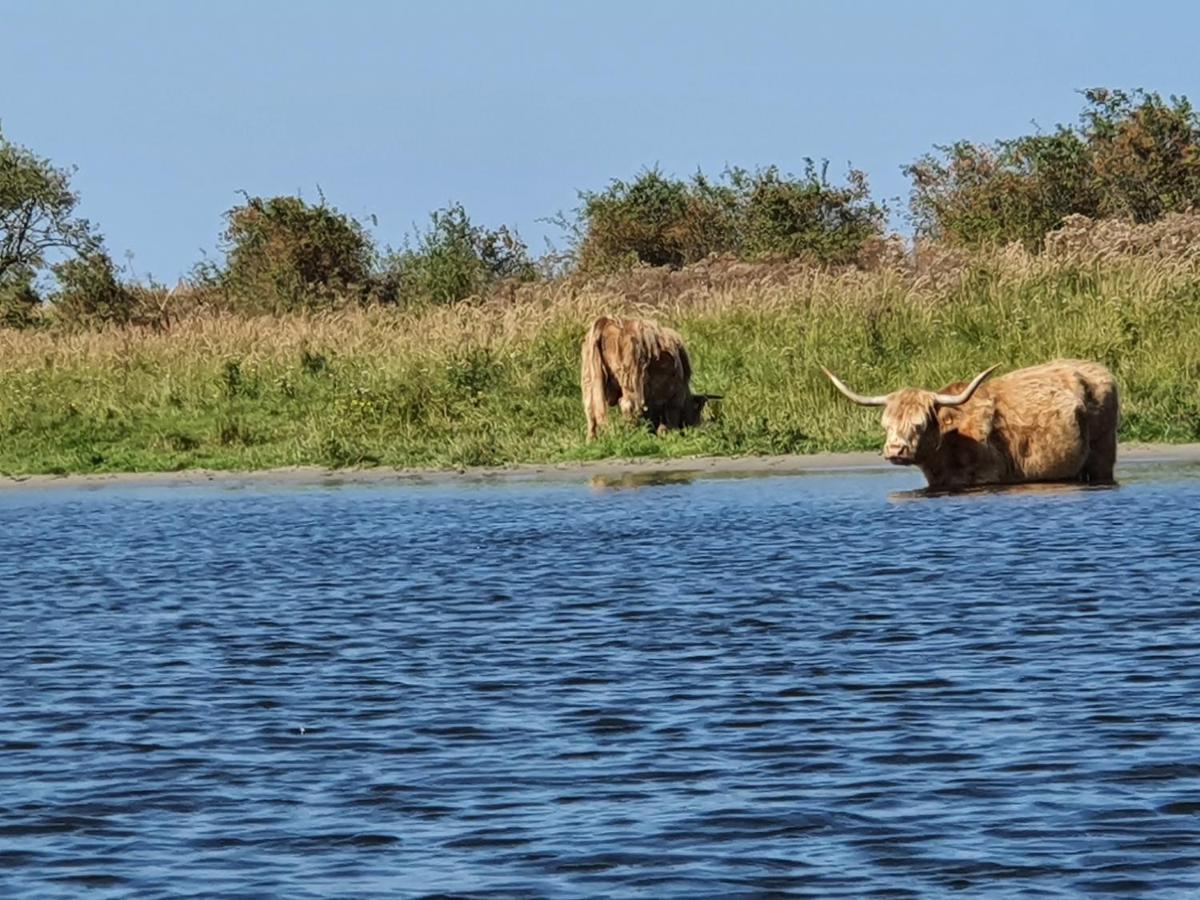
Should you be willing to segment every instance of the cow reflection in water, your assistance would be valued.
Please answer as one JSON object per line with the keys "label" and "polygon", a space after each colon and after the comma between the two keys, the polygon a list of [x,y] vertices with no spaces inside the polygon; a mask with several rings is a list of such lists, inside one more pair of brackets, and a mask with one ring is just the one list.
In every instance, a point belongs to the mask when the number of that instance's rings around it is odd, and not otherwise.
{"label": "cow reflection in water", "polygon": [[864,396],[851,390],[827,368],[825,374],[842,394],[859,405],[883,407],[882,422],[886,435],[883,457],[894,464],[918,466],[924,475],[930,491],[953,491],[976,486],[1052,482],[1112,483],[1117,449],[1118,402],[1116,382],[1106,368],[1096,363],[1073,360],[1060,360],[1015,371],[987,381],[995,366],[980,373],[969,383],[954,383],[937,391],[903,388],[884,395]]}
{"label": "cow reflection in water", "polygon": [[600,474],[592,476],[588,483],[591,488],[598,491],[629,490],[668,485],[682,485],[691,484],[695,479],[695,472],[678,472],[660,471],[658,472],[631,472],[615,474]]}
{"label": "cow reflection in water", "polygon": [[965,488],[951,489],[934,489],[929,487],[888,493],[888,500],[894,502],[910,502],[950,496],[957,498],[991,498],[1007,496],[1060,496],[1067,497],[1076,496],[1080,498],[1091,492],[1113,490],[1119,487],[1115,481],[1104,483],[1066,482],[1043,482],[977,485]]}

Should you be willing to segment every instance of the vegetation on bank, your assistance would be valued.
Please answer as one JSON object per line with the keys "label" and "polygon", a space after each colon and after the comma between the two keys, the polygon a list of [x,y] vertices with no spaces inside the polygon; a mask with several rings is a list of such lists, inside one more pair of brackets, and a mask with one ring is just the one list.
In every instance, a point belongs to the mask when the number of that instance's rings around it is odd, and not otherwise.
{"label": "vegetation on bank", "polygon": [[[1102,360],[1114,370],[1123,390],[1123,440],[1200,440],[1200,207],[1200,120],[1185,99],[1088,90],[1079,124],[984,146],[958,142],[909,165],[916,245],[885,233],[886,209],[871,199],[865,174],[851,169],[842,184],[810,160],[798,177],[771,167],[680,179],[654,169],[579,196],[579,209],[559,218],[568,246],[536,258],[513,229],[478,225],[458,203],[432,214],[424,228],[388,248],[361,223],[320,198],[243,196],[225,215],[220,260],[205,260],[175,287],[130,278],[112,262],[97,226],[79,216],[69,172],[0,136],[0,473],[67,472],[328,465],[458,466],[632,455],[779,453],[878,447],[876,414],[848,406],[821,378],[819,364],[829,365],[864,392],[960,380],[997,361],[1007,369],[1065,354]],[[578,382],[578,343],[589,319],[602,312],[653,316],[682,330],[696,367],[695,389],[725,395],[701,428],[661,439],[620,424],[596,444],[584,445]]]}
{"label": "vegetation on bank", "polygon": [[[1200,441],[1200,259],[1171,253],[1167,237],[1128,256],[1108,247],[1101,259],[1089,227],[1079,222],[1076,241],[1037,257],[1015,248],[990,254],[928,256],[919,264],[833,272],[803,267],[713,264],[667,273],[656,270],[579,287],[532,284],[508,298],[420,310],[379,307],[281,316],[202,316],[164,330],[117,328],[68,334],[0,330],[0,470],[9,473],[162,470],[198,467],[250,469],[291,465],[465,466],[606,457],[803,452],[878,447],[877,411],[856,409],[834,393],[817,368],[826,363],[861,391],[878,391],[904,384],[939,386],[999,361],[1006,369],[1066,354],[1102,360],[1115,371],[1123,391],[1122,440]],[[681,328],[694,359],[696,389],[726,394],[702,427],[659,439],[638,428],[617,427],[595,444],[586,445],[578,384],[578,345],[587,319],[603,310],[652,315]],[[1189,217],[1174,224],[1199,235],[1200,224]]]}

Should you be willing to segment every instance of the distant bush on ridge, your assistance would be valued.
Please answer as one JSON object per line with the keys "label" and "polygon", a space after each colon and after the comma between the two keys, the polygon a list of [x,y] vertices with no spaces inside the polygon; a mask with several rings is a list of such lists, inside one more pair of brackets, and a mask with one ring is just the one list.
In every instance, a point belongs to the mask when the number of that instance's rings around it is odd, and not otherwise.
{"label": "distant bush on ridge", "polygon": [[637,264],[678,267],[694,263],[713,255],[729,255],[752,261],[804,260],[817,264],[851,263],[868,240],[883,233],[885,210],[871,201],[865,174],[851,169],[845,186],[832,185],[827,179],[827,165],[807,160],[802,176],[785,175],[773,166],[752,171],[733,167],[715,181],[698,172],[690,181],[668,177],[656,168],[646,170],[631,182],[615,180],[603,191],[581,193],[582,204],[573,227],[579,268],[586,272],[611,271]]}
{"label": "distant bush on ridge", "polygon": [[369,288],[375,254],[373,242],[359,222],[325,203],[309,204],[299,197],[280,196],[265,198],[246,196],[246,202],[227,211],[221,241],[226,254],[225,266],[209,264],[199,267],[199,279],[222,294],[228,307],[248,312],[284,312],[335,307],[349,298],[364,298]]}
{"label": "distant bush on ridge", "polygon": [[463,206],[457,202],[431,214],[429,227],[404,247],[385,256],[375,283],[375,299],[385,303],[409,306],[425,303],[448,304],[483,294],[498,283],[505,280],[528,281],[537,277],[537,268],[525,244],[516,232],[505,226],[493,229],[473,224]]}
{"label": "distant bush on ridge", "polygon": [[1155,93],[1092,89],[1083,92],[1086,104],[1077,127],[1059,125],[1052,133],[1029,135],[985,145],[962,142],[936,148],[939,153],[926,155],[905,168],[913,183],[911,208],[919,233],[967,248],[1019,241],[1032,250],[1040,247],[1047,232],[1059,227],[1068,215],[1127,219],[1139,224],[1154,221],[1168,213],[1200,210],[1200,118],[1185,97],[1165,100]]}

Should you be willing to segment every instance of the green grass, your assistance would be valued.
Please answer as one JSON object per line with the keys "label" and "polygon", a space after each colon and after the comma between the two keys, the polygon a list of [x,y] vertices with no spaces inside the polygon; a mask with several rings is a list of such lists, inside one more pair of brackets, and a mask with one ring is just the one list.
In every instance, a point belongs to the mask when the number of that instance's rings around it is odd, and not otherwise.
{"label": "green grass", "polygon": [[1123,440],[1174,442],[1200,440],[1200,277],[1188,269],[1135,259],[1084,268],[1033,260],[1007,269],[993,261],[928,284],[903,273],[810,274],[781,285],[761,284],[640,299],[639,309],[682,331],[695,364],[694,390],[726,394],[699,428],[660,439],[639,428],[615,426],[594,444],[586,445],[578,384],[578,343],[591,315],[630,307],[628,295],[598,289],[575,294],[551,286],[532,289],[517,300],[419,313],[357,312],[314,318],[185,320],[164,333],[121,331],[77,335],[0,331],[0,471],[9,474],[177,470],[196,467],[249,470],[292,465],[446,467],[626,457],[797,453],[877,448],[882,440],[876,412],[852,407],[819,374],[823,362],[859,391],[874,393],[904,385],[938,387],[999,362],[1004,370],[1064,355],[1096,359],[1112,368],[1122,389]]}

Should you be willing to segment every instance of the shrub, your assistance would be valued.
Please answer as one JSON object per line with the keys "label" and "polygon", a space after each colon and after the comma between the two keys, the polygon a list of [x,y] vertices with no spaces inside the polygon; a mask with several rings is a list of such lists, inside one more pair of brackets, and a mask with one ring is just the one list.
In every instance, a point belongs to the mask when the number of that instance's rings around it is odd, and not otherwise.
{"label": "shrub", "polygon": [[920,232],[963,246],[978,247],[1019,241],[1031,248],[1039,244],[1044,234],[1071,213],[1095,215],[1098,207],[1093,193],[1087,146],[1075,132],[1061,127],[1056,133],[997,142],[992,148],[963,142],[940,148],[943,159],[927,155],[905,169],[913,182],[912,209]]}
{"label": "shrub", "polygon": [[733,205],[731,193],[711,184],[699,176],[690,183],[666,177],[656,168],[645,171],[630,184],[616,179],[601,193],[581,192],[581,241],[579,245],[579,265],[586,271],[608,270],[638,263],[654,266],[678,267],[705,257],[711,252],[729,252],[735,247],[735,230],[728,210]]}
{"label": "shrub", "polygon": [[851,169],[846,187],[831,186],[826,177],[827,165],[818,166],[808,159],[802,176],[783,175],[776,166],[757,170],[729,169],[715,182],[699,172],[689,181],[666,177],[657,168],[645,171],[632,182],[614,181],[602,192],[581,194],[582,205],[570,230],[574,232],[579,267],[587,272],[610,271],[636,264],[679,267],[716,255],[734,255],[747,260],[803,260],[821,264],[853,261],[865,242],[883,232],[884,210],[870,201],[865,174]]}
{"label": "shrub", "polygon": [[119,280],[111,258],[104,252],[97,250],[56,265],[53,269],[59,290],[50,297],[54,319],[69,326],[80,327],[94,327],[109,324],[127,325],[137,319],[139,310],[138,296],[134,289]]}
{"label": "shrub", "polygon": [[980,247],[1018,241],[1030,249],[1039,249],[1047,232],[1058,227],[1068,215],[1094,217],[1117,216],[1147,223],[1169,212],[1185,212],[1200,204],[1200,121],[1185,98],[1164,102],[1156,93],[1085,90],[1086,105],[1077,127],[1058,126],[1054,132],[998,141],[989,146],[962,142],[936,148],[938,153],[922,157],[904,169],[913,182],[911,208],[919,232],[960,246]]}
{"label": "shrub", "polygon": [[360,300],[366,296],[374,255],[373,243],[357,221],[322,202],[313,206],[297,197],[282,196],[265,199],[247,196],[245,203],[226,212],[227,226],[221,237],[226,254],[225,269],[200,270],[201,281],[221,287],[229,304],[243,310],[277,312],[334,307],[347,299]]}
{"label": "shrub", "polygon": [[461,203],[432,213],[429,229],[416,235],[415,244],[388,255],[376,283],[376,296],[381,302],[404,305],[448,304],[481,294],[499,282],[507,280],[528,281],[536,277],[537,271],[526,246],[517,233],[503,225],[494,230],[473,224]]}
{"label": "shrub", "polygon": [[42,300],[34,284],[33,271],[25,267],[13,267],[0,275],[0,327],[9,328],[29,328],[41,321]]}
{"label": "shrub", "polygon": [[733,169],[729,174],[737,199],[740,256],[753,260],[803,260],[815,263],[841,264],[853,262],[868,241],[883,232],[885,210],[870,201],[869,190],[865,173],[851,169],[845,187],[832,186],[827,179],[827,162],[818,170],[813,160],[806,160],[805,173],[799,178],[782,176],[774,166],[751,173]]}
{"label": "shrub", "polygon": [[1092,163],[1096,179],[1100,186],[1100,211],[1102,215],[1126,217],[1140,223],[1152,222],[1167,213],[1191,211],[1200,206],[1200,119],[1186,98],[1172,98],[1166,103],[1156,93],[1114,91],[1095,89],[1085,92],[1089,107],[1083,114],[1083,131],[1092,149]]}

